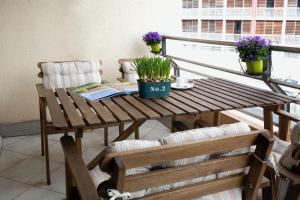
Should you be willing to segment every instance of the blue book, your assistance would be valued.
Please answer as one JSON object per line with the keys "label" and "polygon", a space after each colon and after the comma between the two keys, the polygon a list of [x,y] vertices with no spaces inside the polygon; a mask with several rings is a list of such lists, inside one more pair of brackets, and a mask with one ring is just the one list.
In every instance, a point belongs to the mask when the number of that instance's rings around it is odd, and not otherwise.
{"label": "blue book", "polygon": [[124,83],[110,83],[104,84],[93,82],[92,83],[88,83],[83,85],[76,88],[71,89],[70,92],[81,96],[88,100],[98,100],[110,98],[114,96],[121,95],[123,94],[126,95],[138,92],[138,87],[136,83],[122,82]]}

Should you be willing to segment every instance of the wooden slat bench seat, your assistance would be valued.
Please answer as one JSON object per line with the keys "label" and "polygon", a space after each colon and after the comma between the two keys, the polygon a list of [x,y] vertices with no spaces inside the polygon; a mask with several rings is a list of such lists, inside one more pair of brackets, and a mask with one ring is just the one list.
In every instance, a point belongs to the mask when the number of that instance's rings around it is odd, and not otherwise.
{"label": "wooden slat bench seat", "polygon": [[[72,137],[66,136],[61,138],[62,147],[66,158],[67,182],[67,196],[72,198],[74,186],[78,192],[80,199],[85,200],[98,199],[98,193],[105,194],[108,188],[117,190],[121,193],[126,192],[133,192],[168,184],[192,179],[209,175],[242,168],[248,168],[247,173],[234,174],[192,184],[193,185],[186,185],[148,194],[139,198],[142,199],[190,199],[228,190],[235,188],[242,188],[243,199],[250,200],[256,199],[258,191],[260,187],[268,187],[269,185],[263,177],[266,167],[266,161],[272,149],[273,140],[267,130],[260,130],[236,135],[217,137],[195,142],[188,142],[177,144],[168,144],[160,146],[117,153],[105,157],[100,164],[101,169],[110,174],[111,178],[98,186],[98,192],[81,157],[79,156]],[[202,155],[215,155],[234,150],[253,146],[257,145],[253,153],[230,154],[225,157],[216,157],[202,162],[164,168],[156,168],[148,172],[125,176],[125,170],[148,165],[156,166],[181,159]]]}

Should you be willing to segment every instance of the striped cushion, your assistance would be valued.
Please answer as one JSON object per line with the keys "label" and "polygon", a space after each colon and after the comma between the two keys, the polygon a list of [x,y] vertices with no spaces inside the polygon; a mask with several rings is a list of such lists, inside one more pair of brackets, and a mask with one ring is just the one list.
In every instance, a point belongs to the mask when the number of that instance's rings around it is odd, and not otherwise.
{"label": "striped cushion", "polygon": [[[241,122],[233,124],[225,125],[218,127],[203,128],[190,130],[171,134],[163,138],[162,141],[163,144],[169,144],[182,143],[192,141],[199,141],[204,140],[210,138],[218,137],[222,136],[242,133],[246,133],[251,131],[249,127],[246,123]],[[172,184],[172,187],[181,187],[189,184],[201,182],[214,179],[218,176],[224,176],[235,173],[239,173],[245,169],[240,169],[242,170],[237,170],[219,173],[220,174],[214,174],[207,176],[201,177],[186,181],[179,182]],[[210,157],[216,155],[201,155],[196,157],[177,160],[173,162],[167,163],[163,166],[168,167],[172,167],[185,165],[204,161],[210,159]],[[222,158],[224,156],[234,155],[248,150],[249,149],[245,150],[235,151],[221,154]]]}
{"label": "striped cushion", "polygon": [[236,188],[222,192],[220,192],[216,193],[201,197],[202,198],[197,198],[194,200],[242,200],[242,190],[239,188]]}
{"label": "striped cushion", "polygon": [[57,62],[53,63],[53,62],[42,63],[41,67],[43,74],[43,84],[45,88],[50,89],[58,88],[77,87],[86,83],[91,82],[101,82],[101,79],[99,71],[100,69],[100,63],[93,61],[82,61],[78,62]]}
{"label": "striped cushion", "polygon": [[131,70],[134,68],[131,66],[131,62],[125,62],[123,63],[122,64],[122,68],[124,75],[124,79],[129,82],[133,82],[136,83],[138,78],[138,76],[136,72],[136,71]]}
{"label": "striped cushion", "polygon": [[[109,144],[108,149],[108,153],[112,153],[129,151],[133,150],[142,149],[153,147],[161,146],[161,143],[157,140],[122,140],[124,141],[115,142],[111,144]],[[126,176],[143,173],[149,172],[152,167],[151,165],[147,165],[149,166],[140,167],[129,169],[126,170]],[[131,193],[131,197],[134,198],[138,198],[150,193],[151,188]],[[155,190],[159,190],[159,188],[157,189]]]}

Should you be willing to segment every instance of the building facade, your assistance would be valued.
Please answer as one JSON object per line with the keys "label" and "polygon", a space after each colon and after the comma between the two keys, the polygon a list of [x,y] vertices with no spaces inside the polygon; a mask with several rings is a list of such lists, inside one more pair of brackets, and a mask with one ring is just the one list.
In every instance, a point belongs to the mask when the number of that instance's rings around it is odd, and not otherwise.
{"label": "building facade", "polygon": [[275,43],[284,44],[300,44],[300,0],[182,0],[182,31],[185,36],[219,40],[236,40],[244,35],[261,35],[264,37],[268,38]]}

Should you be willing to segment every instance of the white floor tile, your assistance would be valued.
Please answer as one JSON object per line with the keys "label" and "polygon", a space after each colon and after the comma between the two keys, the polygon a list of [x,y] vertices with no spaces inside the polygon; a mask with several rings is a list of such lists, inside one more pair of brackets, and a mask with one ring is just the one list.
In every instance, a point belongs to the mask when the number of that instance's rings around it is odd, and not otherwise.
{"label": "white floor tile", "polygon": [[83,151],[82,155],[83,159],[86,164],[93,159],[100,153],[104,150],[105,147],[96,148],[88,147],[86,148],[84,148]]}
{"label": "white floor tile", "polygon": [[[41,156],[37,156],[39,157],[30,157],[24,160],[16,165],[9,168],[0,172],[0,176],[3,177],[14,180],[29,184],[34,184],[43,179],[43,177],[46,177],[46,175],[45,158]],[[50,161],[50,171],[53,171],[63,166],[63,164],[58,162],[52,161]]]}
{"label": "white floor tile", "polygon": [[51,174],[51,184],[49,185],[46,184],[46,178],[42,178],[44,179],[35,184],[36,187],[38,187],[49,190],[61,193],[65,193],[66,192],[65,185],[65,168],[64,166],[60,168],[52,173]]}
{"label": "white floor tile", "polygon": [[49,147],[49,159],[52,161],[64,162],[65,158],[64,159],[64,154],[60,142],[56,141],[55,143],[50,146]]}
{"label": "white floor tile", "polygon": [[5,150],[2,150],[0,157],[0,172],[19,163],[27,158],[27,156],[26,155],[14,152]]}
{"label": "white floor tile", "polygon": [[158,121],[157,126],[156,126],[153,128],[165,130],[169,130],[169,128],[167,127],[162,123]]}
{"label": "white floor tile", "polygon": [[[41,155],[41,140],[39,135],[34,135],[36,136],[28,136],[21,140],[13,143],[9,145],[3,147],[3,149],[9,150],[11,151],[18,152],[24,154],[37,156],[35,155]],[[54,141],[49,140],[48,144],[50,145],[54,144]]]}
{"label": "white floor tile", "polygon": [[3,138],[3,142],[2,147],[4,147],[10,144],[12,144],[25,138],[27,137],[25,136],[18,136],[16,137],[11,137]]}
{"label": "white floor tile", "polygon": [[43,189],[35,187],[31,187],[31,188],[16,198],[15,200],[60,200],[65,199],[65,195],[56,192]]}
{"label": "white floor tile", "polygon": [[171,133],[171,131],[167,129],[165,130],[159,129],[153,128],[155,129],[152,129],[146,134],[147,135],[142,138],[144,139],[151,140],[160,139],[166,136]]}
{"label": "white floor tile", "polygon": [[0,199],[3,200],[9,200],[14,198],[19,195],[25,191],[32,186],[26,184],[10,180],[0,177]]}

